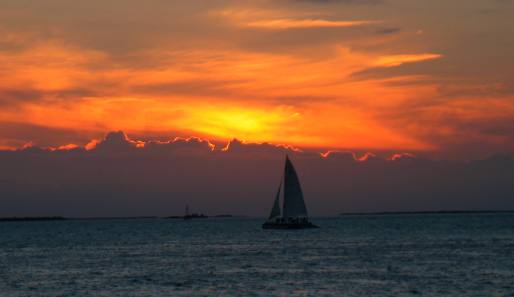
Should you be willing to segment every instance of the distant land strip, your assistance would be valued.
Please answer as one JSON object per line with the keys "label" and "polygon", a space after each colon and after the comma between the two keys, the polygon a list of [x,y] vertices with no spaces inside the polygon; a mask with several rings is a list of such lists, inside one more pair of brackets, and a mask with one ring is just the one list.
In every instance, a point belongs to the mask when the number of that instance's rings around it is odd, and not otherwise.
{"label": "distant land strip", "polygon": [[10,217],[0,218],[0,221],[50,221],[60,220],[64,220],[68,219],[60,216],[52,216],[50,217]]}
{"label": "distant land strip", "polygon": [[160,218],[157,216],[129,216],[125,217],[74,217],[68,218],[66,219],[73,220],[124,220],[143,219],[153,219]]}
{"label": "distant land strip", "polygon": [[[444,210],[439,211],[402,211],[380,212],[348,212],[340,213],[339,216],[357,216],[380,215],[401,215],[446,214],[476,214],[499,213],[514,213],[514,210]],[[183,216],[169,216],[165,217],[153,216],[140,216],[118,217],[98,217],[70,218],[59,216],[48,216],[46,217],[0,217],[0,222],[30,221],[51,221],[74,220],[119,220],[142,219],[150,219],[183,218]],[[233,218],[231,217],[243,218],[247,216],[237,215],[222,214],[220,215],[211,216],[211,218]]]}
{"label": "distant land strip", "polygon": [[429,214],[479,214],[484,213],[482,214],[491,213],[514,213],[514,210],[443,210],[439,211],[401,211],[379,212],[350,212],[340,213],[340,216],[354,216],[375,215],[406,215]]}
{"label": "distant land strip", "polygon": [[[49,221],[72,220],[124,220],[145,219],[174,218],[178,218],[183,219],[183,216],[170,216],[166,217],[152,216],[139,216],[117,217],[82,217],[84,218],[78,217],[79,218],[56,216],[47,216],[43,217],[0,217],[0,222],[26,221]],[[211,216],[211,218],[224,218],[241,217],[245,216],[236,216],[229,214],[223,214]]]}

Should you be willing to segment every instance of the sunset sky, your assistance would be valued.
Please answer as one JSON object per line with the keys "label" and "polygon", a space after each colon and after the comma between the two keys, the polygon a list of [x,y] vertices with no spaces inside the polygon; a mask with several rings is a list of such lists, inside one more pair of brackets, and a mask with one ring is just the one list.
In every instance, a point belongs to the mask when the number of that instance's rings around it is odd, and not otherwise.
{"label": "sunset sky", "polygon": [[324,151],[341,150],[398,151],[451,159],[484,158],[494,154],[511,154],[514,149],[514,0],[494,0],[415,1],[409,0],[265,0],[243,1],[96,0],[84,1],[54,0],[1,0],[0,8],[0,149],[6,150],[31,145],[57,147],[72,144],[84,147],[91,139],[102,139],[108,131],[122,130],[135,139],[145,140],[195,136],[222,143],[234,138],[252,142],[268,142]]}

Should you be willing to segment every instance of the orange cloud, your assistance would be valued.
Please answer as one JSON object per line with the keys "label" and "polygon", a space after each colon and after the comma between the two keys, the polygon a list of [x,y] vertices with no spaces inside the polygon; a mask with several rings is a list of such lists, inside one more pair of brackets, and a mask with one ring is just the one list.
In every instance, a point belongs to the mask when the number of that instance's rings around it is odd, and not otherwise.
{"label": "orange cloud", "polygon": [[[0,53],[0,60],[5,66],[0,72],[10,73],[0,84],[0,89],[29,90],[34,100],[21,100],[0,111],[0,119],[7,122],[22,122],[44,127],[77,131],[90,131],[123,130],[136,134],[199,136],[217,140],[242,139],[246,141],[284,143],[302,147],[421,150],[436,150],[440,145],[424,135],[436,133],[413,121],[414,115],[398,117],[394,112],[402,112],[404,106],[420,98],[437,97],[439,89],[436,83],[426,83],[430,75],[400,75],[379,79],[362,79],[357,81],[352,77],[353,73],[379,67],[395,67],[403,64],[439,59],[442,55],[433,53],[386,55],[379,52],[360,51],[338,44],[331,46],[328,55],[313,56],[309,53],[279,53],[217,48],[178,50],[170,48],[151,49],[132,54],[132,59],[148,63],[137,67],[129,63],[117,63],[105,53],[69,45],[56,41],[48,40],[17,51]],[[272,22],[273,26],[333,26],[360,25],[319,20],[286,18],[279,22]],[[440,135],[455,134],[453,125],[433,125]],[[473,109],[467,106],[461,109],[472,122]],[[85,149],[93,149],[96,143],[89,143]],[[0,146],[11,147],[5,142],[0,142]],[[447,109],[460,110],[456,105]]]}
{"label": "orange cloud", "polygon": [[261,20],[249,22],[243,25],[251,28],[274,29],[281,29],[304,28],[319,28],[342,27],[350,27],[374,24],[379,23],[376,21],[335,21],[320,19],[275,19],[271,20]]}
{"label": "orange cloud", "polygon": [[57,150],[71,150],[79,148],[79,146],[75,144],[66,144],[68,145],[63,145],[58,147]]}
{"label": "orange cloud", "polygon": [[[479,26],[465,33],[465,25],[449,32],[446,25],[433,25],[428,13],[411,19],[410,9],[401,4],[389,6],[371,6],[351,5],[340,6],[273,1],[233,2],[228,8],[226,3],[159,3],[157,9],[142,9],[142,4],[130,3],[114,14],[100,13],[98,4],[90,3],[80,9],[65,1],[52,7],[13,4],[17,9],[4,12],[0,31],[0,147],[14,147],[31,140],[38,129],[81,135],[71,139],[45,136],[44,147],[74,143],[98,136],[106,130],[122,130],[139,135],[166,136],[200,136],[222,141],[234,138],[257,142],[286,143],[301,147],[322,147],[326,149],[397,149],[401,151],[444,150],[457,140],[463,143],[471,140],[501,148],[514,146],[510,125],[514,117],[511,67],[503,42],[485,42],[476,48],[476,34],[485,34],[491,38],[508,36],[508,26],[490,27]],[[289,30],[309,28],[347,28],[343,30],[324,30],[323,34],[312,30]],[[13,128],[24,124],[24,131]],[[416,67],[397,67],[416,63]],[[68,11],[68,17],[62,17],[62,11]],[[421,63],[439,60],[437,64]]]}
{"label": "orange cloud", "polygon": [[392,155],[386,160],[392,161],[396,161],[404,159],[411,159],[415,158],[415,155],[410,153],[396,153]]}
{"label": "orange cloud", "polygon": [[89,150],[93,150],[100,142],[99,140],[94,139],[92,140],[85,145],[84,148],[89,151]]}
{"label": "orange cloud", "polygon": [[[387,88],[379,81],[355,82],[348,78],[353,72],[375,66],[374,61],[380,58],[372,54],[356,52],[344,47],[337,47],[334,55],[323,59],[309,59],[301,56],[212,50],[184,52],[151,51],[141,55],[148,58],[161,58],[163,65],[158,68],[133,69],[112,65],[106,57],[88,51],[81,53],[79,49],[61,49],[53,51],[50,45],[46,50],[50,58],[46,60],[36,51],[32,57],[29,50],[11,58],[11,67],[26,81],[41,91],[40,100],[26,102],[14,111],[0,111],[3,120],[15,122],[21,118],[30,123],[52,128],[99,131],[124,129],[130,133],[182,131],[182,135],[197,135],[227,140],[235,137],[249,141],[287,143],[299,146],[389,148],[408,147],[414,149],[431,149],[430,145],[404,133],[400,130],[388,128],[374,118],[374,112],[400,104],[411,95],[409,88]],[[73,91],[70,99],[59,100],[62,90],[88,88],[84,95]],[[15,66],[24,60],[33,61],[42,59],[29,70]],[[61,62],[55,61],[69,56],[73,58]],[[338,103],[342,98],[346,100],[349,104]],[[102,68],[92,67],[103,62]],[[284,102],[280,98],[292,98]]]}
{"label": "orange cloud", "polygon": [[374,65],[378,67],[393,67],[408,63],[420,62],[442,58],[444,56],[437,54],[425,53],[427,54],[398,55],[393,55],[381,56],[375,60]]}
{"label": "orange cloud", "polygon": [[378,157],[374,154],[369,152],[366,152],[366,153],[362,155],[362,156],[357,159],[358,161],[363,162],[376,158]]}

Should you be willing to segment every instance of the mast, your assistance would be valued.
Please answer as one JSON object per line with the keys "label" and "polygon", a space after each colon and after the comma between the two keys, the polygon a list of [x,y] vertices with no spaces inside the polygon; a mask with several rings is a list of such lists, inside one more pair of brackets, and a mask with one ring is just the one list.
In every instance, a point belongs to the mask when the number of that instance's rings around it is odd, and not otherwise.
{"label": "mast", "polygon": [[284,171],[284,190],[283,213],[283,219],[303,217],[308,217],[307,210],[305,204],[301,187],[296,171],[292,163],[286,154],[285,168]]}

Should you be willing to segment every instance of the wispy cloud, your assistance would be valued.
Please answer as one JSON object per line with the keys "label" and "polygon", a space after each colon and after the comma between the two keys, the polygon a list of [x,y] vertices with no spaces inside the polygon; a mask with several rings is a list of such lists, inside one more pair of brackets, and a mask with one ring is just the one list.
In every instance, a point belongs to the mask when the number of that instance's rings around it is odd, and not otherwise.
{"label": "wispy cloud", "polygon": [[394,55],[389,55],[380,57],[375,61],[374,66],[379,67],[394,67],[399,66],[406,63],[410,63],[426,61],[436,59],[442,58],[444,56],[440,54],[428,53],[422,54],[416,54]]}
{"label": "wispy cloud", "polygon": [[283,19],[261,20],[246,23],[243,25],[246,27],[277,30],[284,29],[309,28],[328,28],[347,27],[351,27],[375,24],[380,23],[377,21],[369,21],[365,20],[353,21],[336,21],[320,19],[292,19],[287,18]]}

